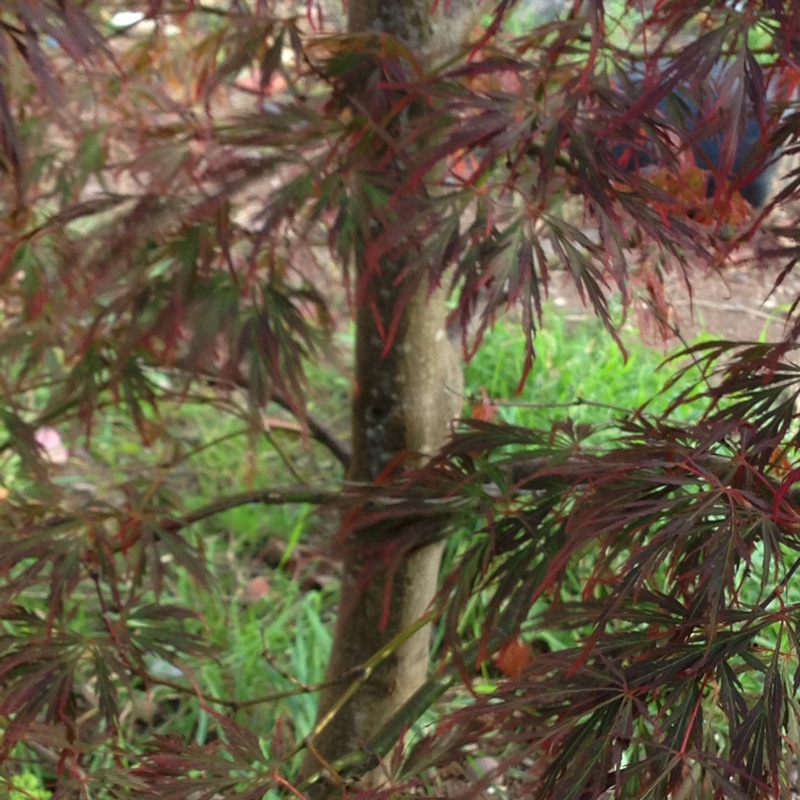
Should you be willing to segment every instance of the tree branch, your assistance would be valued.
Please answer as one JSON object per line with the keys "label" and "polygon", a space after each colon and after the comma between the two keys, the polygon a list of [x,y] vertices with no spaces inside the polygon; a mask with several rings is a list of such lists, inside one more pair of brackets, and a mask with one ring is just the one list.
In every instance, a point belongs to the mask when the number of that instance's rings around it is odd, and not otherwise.
{"label": "tree branch", "polygon": [[240,493],[217,499],[180,517],[163,521],[159,527],[164,531],[175,532],[197,522],[228,510],[251,504],[271,505],[292,504],[313,504],[317,505],[329,503],[341,497],[341,491],[316,490],[298,486],[275,489],[263,489]]}
{"label": "tree branch", "polygon": [[[327,448],[331,453],[345,468],[349,466],[352,454],[350,446],[337,437],[335,433],[324,423],[313,415],[307,412],[305,417],[311,437]],[[273,394],[271,398],[272,402],[293,414],[291,406],[287,399],[277,394]]]}
{"label": "tree branch", "polygon": [[[156,529],[171,533],[179,531],[193,524],[218,514],[241,506],[254,504],[269,505],[294,504],[314,504],[318,505],[330,503],[343,497],[341,491],[313,489],[301,486],[272,489],[262,489],[238,493],[217,499],[179,517],[165,518],[155,523]],[[86,522],[88,517],[75,514],[55,516],[39,525],[26,530],[27,534],[39,533],[63,526],[70,526]]]}
{"label": "tree branch", "polygon": [[[324,423],[312,414],[306,411],[304,415],[305,422],[313,439],[327,448],[331,453],[346,469],[349,465],[351,458],[351,446],[344,442]],[[232,385],[242,389],[249,390],[247,377],[237,370],[237,374],[224,379],[200,367],[180,360],[175,367],[207,381],[212,385]],[[297,414],[288,399],[277,393],[273,393],[268,400],[289,412],[297,419]]]}

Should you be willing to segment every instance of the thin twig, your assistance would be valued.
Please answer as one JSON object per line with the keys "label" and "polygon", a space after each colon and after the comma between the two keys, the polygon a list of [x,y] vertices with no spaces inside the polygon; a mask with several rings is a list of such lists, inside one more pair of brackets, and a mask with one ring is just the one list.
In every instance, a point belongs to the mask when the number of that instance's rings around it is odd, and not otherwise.
{"label": "thin twig", "polygon": [[[330,709],[316,724],[305,740],[294,748],[284,757],[285,762],[289,760],[315,740],[331,723],[349,701],[369,679],[378,666],[397,651],[410,637],[435,620],[438,612],[430,611],[406,627],[390,641],[382,646],[378,651],[359,668],[359,674],[342,693]],[[313,774],[301,783],[300,788],[302,790],[316,782],[324,775],[328,774],[327,769],[331,767],[326,762],[321,765],[322,769]],[[329,775],[334,781],[339,773],[335,771]]]}
{"label": "thin twig", "polygon": [[[343,441],[324,423],[313,415],[305,412],[305,420],[313,439],[326,447],[329,451],[344,467],[348,467],[351,459],[352,453],[350,446]],[[290,412],[295,413],[287,399],[275,393],[271,398],[272,402]]]}
{"label": "thin twig", "polygon": [[[280,505],[301,504],[322,505],[334,502],[342,497],[342,491],[314,489],[301,486],[270,489],[262,489],[238,493],[217,499],[180,517],[166,518],[152,522],[154,529],[172,533],[179,531],[193,524],[223,512],[246,505]],[[26,529],[26,533],[30,535],[52,530],[63,526],[67,527],[86,522],[88,518],[75,514],[55,516],[40,524]],[[101,517],[108,518],[115,516],[109,512]],[[95,518],[102,515],[95,513]]]}
{"label": "thin twig", "polygon": [[[313,439],[326,447],[337,460],[345,467],[349,466],[352,452],[350,446],[344,442],[323,422],[308,411],[304,411],[302,419]],[[176,368],[202,378],[212,385],[225,386],[234,386],[241,389],[249,390],[249,383],[245,376],[241,374],[225,378],[187,363],[178,362]],[[274,391],[269,400],[293,415],[296,419],[300,419],[289,399]]]}
{"label": "thin twig", "polygon": [[313,489],[302,487],[287,487],[276,489],[263,489],[238,493],[215,500],[178,518],[164,520],[159,526],[162,531],[175,532],[197,522],[228,510],[250,504],[262,505],[303,504],[319,505],[333,502],[341,497],[341,492],[336,491]]}
{"label": "thin twig", "polygon": [[152,685],[156,685],[171,689],[182,694],[197,696],[205,703],[227,707],[234,711],[262,704],[270,703],[305,694],[311,694],[342,683],[352,680],[360,675],[362,667],[355,667],[329,680],[311,685],[299,685],[289,689],[260,696],[240,701],[220,697],[199,692],[196,688],[169,680],[148,675],[146,680]]}

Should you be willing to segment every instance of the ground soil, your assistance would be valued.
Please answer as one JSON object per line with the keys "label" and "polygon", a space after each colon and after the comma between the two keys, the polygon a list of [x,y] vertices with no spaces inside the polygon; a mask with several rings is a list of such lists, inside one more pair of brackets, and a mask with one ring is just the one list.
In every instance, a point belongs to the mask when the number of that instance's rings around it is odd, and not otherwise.
{"label": "ground soil", "polygon": [[[666,295],[671,307],[668,326],[675,332],[664,341],[660,336],[645,334],[645,338],[654,345],[672,347],[706,333],[722,338],[740,341],[778,341],[785,334],[791,306],[800,296],[800,267],[783,275],[788,259],[786,252],[777,256],[774,251],[787,248],[787,243],[766,228],[754,238],[753,243],[743,248],[724,265],[712,268],[701,264],[689,265],[684,272],[675,268],[666,278]],[[571,276],[564,272],[553,272],[548,295],[555,306],[561,308],[573,319],[592,316],[593,311],[581,300]]]}

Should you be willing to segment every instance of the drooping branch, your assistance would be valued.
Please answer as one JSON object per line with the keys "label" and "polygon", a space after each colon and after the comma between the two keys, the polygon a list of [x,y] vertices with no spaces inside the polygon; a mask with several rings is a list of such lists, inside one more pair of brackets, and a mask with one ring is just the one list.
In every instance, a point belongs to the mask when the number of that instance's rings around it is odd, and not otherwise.
{"label": "drooping branch", "polygon": [[[349,466],[352,454],[351,446],[338,437],[328,425],[305,409],[302,421],[307,427],[312,439],[326,447],[333,457],[345,468]],[[223,386],[235,386],[240,389],[249,390],[249,382],[246,376],[241,371],[237,371],[234,375],[223,378],[196,365],[191,365],[184,362],[180,362],[175,366],[191,374],[198,376],[207,381],[212,385]],[[297,418],[296,409],[289,400],[278,392],[273,391],[270,397],[270,401],[287,411]]]}
{"label": "drooping branch", "polygon": [[[195,523],[212,517],[223,512],[247,505],[286,505],[301,504],[322,505],[342,500],[342,491],[313,489],[303,486],[252,490],[238,493],[217,499],[179,517],[165,518],[155,523],[153,527],[157,530],[174,533],[184,529]],[[42,524],[26,529],[28,534],[50,531],[59,527],[68,527],[85,522],[85,518],[75,514],[54,516]]]}
{"label": "drooping branch", "polygon": [[[326,447],[329,451],[345,469],[349,466],[352,455],[352,450],[350,445],[341,440],[332,430],[332,429],[314,415],[306,412],[305,419],[309,432],[314,440]],[[294,411],[289,401],[278,393],[273,393],[271,400],[277,405],[290,412]]]}
{"label": "drooping branch", "polygon": [[246,505],[325,504],[341,499],[341,492],[335,491],[312,489],[300,486],[274,489],[262,489],[240,493],[217,499],[178,518],[163,521],[158,527],[165,531],[174,532],[220,513]]}

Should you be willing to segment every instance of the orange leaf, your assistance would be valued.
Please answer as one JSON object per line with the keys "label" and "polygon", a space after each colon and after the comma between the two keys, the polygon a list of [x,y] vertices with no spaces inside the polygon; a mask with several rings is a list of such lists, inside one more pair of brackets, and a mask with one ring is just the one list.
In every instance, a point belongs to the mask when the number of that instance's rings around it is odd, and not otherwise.
{"label": "orange leaf", "polygon": [[518,676],[532,660],[532,653],[530,647],[518,638],[516,638],[503,647],[498,653],[496,657],[496,666],[505,677],[513,678]]}
{"label": "orange leaf", "polygon": [[774,468],[776,476],[783,477],[791,471],[792,467],[791,463],[786,454],[786,449],[777,446],[772,452],[769,459],[770,465]]}
{"label": "orange leaf", "polygon": [[482,397],[481,401],[475,403],[472,408],[472,418],[479,421],[483,421],[487,422],[492,420],[497,415],[498,409],[496,405],[490,399],[485,389],[481,387],[481,393]]}
{"label": "orange leaf", "polygon": [[248,581],[244,586],[242,590],[242,600],[246,603],[255,603],[265,598],[269,593],[271,589],[270,584],[266,578],[262,576],[256,576]]}

